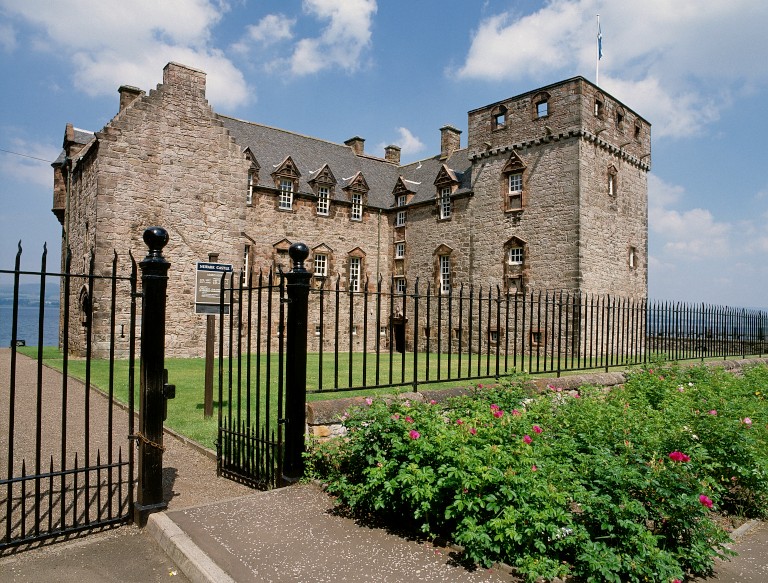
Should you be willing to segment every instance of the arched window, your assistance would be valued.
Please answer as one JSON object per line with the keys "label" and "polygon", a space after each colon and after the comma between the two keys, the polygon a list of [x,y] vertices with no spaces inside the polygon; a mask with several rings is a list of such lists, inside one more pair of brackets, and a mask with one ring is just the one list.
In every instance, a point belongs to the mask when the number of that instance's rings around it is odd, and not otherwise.
{"label": "arched window", "polygon": [[492,130],[500,129],[506,127],[507,113],[507,108],[503,105],[498,105],[491,110],[491,124]]}

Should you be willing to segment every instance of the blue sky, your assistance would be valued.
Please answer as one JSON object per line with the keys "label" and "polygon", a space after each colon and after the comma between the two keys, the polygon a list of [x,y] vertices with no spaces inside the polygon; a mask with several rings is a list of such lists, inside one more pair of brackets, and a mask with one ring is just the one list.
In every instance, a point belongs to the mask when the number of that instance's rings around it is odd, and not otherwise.
{"label": "blue sky", "polygon": [[25,268],[36,266],[45,240],[57,265],[61,230],[52,212],[52,162],[60,151],[65,124],[97,131],[117,112],[119,85],[134,85],[148,91],[161,81],[163,65],[172,60],[207,71],[208,98],[217,112],[337,142],[357,135],[366,139],[366,152],[382,156],[385,144],[401,145],[404,163],[439,152],[439,128],[448,123],[463,130],[462,145],[466,145],[466,111],[578,74],[595,81],[596,15],[600,14],[603,42],[599,85],[652,123],[653,150],[649,189],[649,294],[652,298],[756,307],[768,307],[768,184],[766,140],[768,133],[768,3],[749,0],[555,0],[548,2],[504,0],[155,0],[0,0],[0,72],[4,81],[0,105],[0,268],[12,267],[18,240],[23,240]]}

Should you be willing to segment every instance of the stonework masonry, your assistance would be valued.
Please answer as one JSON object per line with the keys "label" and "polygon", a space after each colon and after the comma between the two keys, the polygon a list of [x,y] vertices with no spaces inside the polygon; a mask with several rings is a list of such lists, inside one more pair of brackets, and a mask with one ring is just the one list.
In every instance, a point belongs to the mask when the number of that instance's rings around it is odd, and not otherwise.
{"label": "stonework masonry", "polygon": [[[582,77],[573,78],[468,112],[467,147],[461,148],[461,130],[449,125],[441,128],[441,152],[432,157],[401,166],[399,147],[390,145],[382,158],[366,153],[360,136],[338,144],[216,114],[205,98],[205,72],[172,62],[164,68],[163,83],[147,93],[133,86],[120,87],[120,111],[99,131],[92,133],[66,126],[63,153],[54,164],[54,212],[62,225],[62,265],[69,246],[73,271],[87,273],[92,260],[95,275],[110,273],[117,252],[119,271],[130,269],[129,249],[139,262],[147,252],[141,238],[146,226],[163,226],[171,238],[163,253],[169,261],[167,356],[199,356],[205,353],[205,317],[195,313],[195,265],[215,252],[219,261],[256,275],[290,268],[286,251],[291,243],[302,241],[310,247],[309,270],[325,262],[326,274],[313,276],[312,289],[349,289],[351,277],[358,276],[360,289],[375,290],[379,275],[387,291],[392,284],[438,295],[447,276],[452,290],[471,284],[518,294],[553,289],[641,298],[647,295],[647,173],[650,168],[650,123]],[[70,309],[69,351],[77,355],[85,350],[82,321],[86,306],[93,302],[93,351],[106,350],[110,315],[98,280],[90,291],[84,280]],[[128,305],[117,307],[116,324],[128,324]],[[371,323],[370,342],[386,342]],[[319,321],[310,315],[310,339]],[[118,353],[128,349],[118,342]]]}

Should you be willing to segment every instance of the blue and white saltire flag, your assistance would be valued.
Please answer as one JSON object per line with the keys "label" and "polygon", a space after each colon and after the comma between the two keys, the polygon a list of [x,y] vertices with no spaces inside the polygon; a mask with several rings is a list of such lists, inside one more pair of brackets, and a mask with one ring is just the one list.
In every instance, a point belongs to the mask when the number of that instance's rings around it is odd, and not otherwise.
{"label": "blue and white saltire flag", "polygon": [[602,58],[603,54],[602,49],[602,36],[599,22],[599,18],[598,21],[598,32],[597,36],[598,48],[598,60]]}

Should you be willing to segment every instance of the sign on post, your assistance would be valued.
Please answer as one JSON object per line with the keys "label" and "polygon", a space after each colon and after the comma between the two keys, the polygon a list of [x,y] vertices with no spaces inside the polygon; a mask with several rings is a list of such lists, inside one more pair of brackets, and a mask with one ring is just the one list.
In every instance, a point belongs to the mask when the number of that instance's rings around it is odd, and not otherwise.
{"label": "sign on post", "polygon": [[[231,264],[226,264],[210,262],[197,262],[195,301],[195,314],[218,314],[221,297],[221,293],[222,279],[226,284],[229,280],[228,274],[234,270]],[[228,315],[230,298],[228,293],[224,293],[224,313]]]}

